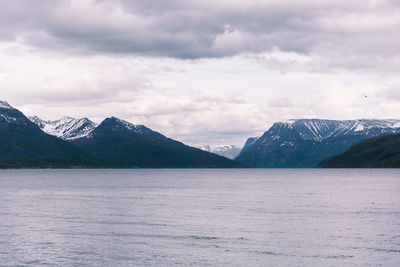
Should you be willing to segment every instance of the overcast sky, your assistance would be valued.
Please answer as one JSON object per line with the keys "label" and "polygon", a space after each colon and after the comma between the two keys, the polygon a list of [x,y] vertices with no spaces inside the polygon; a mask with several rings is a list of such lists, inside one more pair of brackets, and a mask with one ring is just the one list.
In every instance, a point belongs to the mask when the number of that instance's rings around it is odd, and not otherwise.
{"label": "overcast sky", "polygon": [[0,98],[29,115],[36,115],[44,119],[55,119],[63,116],[86,117],[98,122],[108,116],[116,116],[136,124],[143,124],[168,136],[190,144],[243,144],[247,137],[258,135],[269,128],[273,122],[294,118],[354,119],[363,118],[400,118],[400,2],[396,0],[158,0],[63,0],[56,1],[30,0],[0,0]]}

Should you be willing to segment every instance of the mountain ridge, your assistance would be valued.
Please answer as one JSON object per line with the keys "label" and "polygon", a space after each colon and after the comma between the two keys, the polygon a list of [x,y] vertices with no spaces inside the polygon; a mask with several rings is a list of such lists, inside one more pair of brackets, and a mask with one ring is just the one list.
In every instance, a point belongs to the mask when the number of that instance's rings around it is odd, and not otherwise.
{"label": "mountain ridge", "polygon": [[115,117],[107,118],[87,136],[78,139],[70,140],[81,149],[90,153],[96,157],[107,161],[111,166],[121,168],[127,167],[148,168],[163,168],[170,167],[174,168],[181,167],[193,168],[198,167],[205,168],[226,167],[230,168],[237,167],[244,167],[241,163],[233,161],[221,156],[217,155],[192,147],[186,145],[178,141],[169,138],[143,125],[133,125],[133,124]]}
{"label": "mountain ridge", "polygon": [[66,116],[59,119],[51,121],[51,120],[46,121],[36,116],[28,116],[29,119],[45,132],[51,135],[53,135],[65,140],[71,140],[83,137],[89,135],[92,130],[98,125],[86,118],[77,119],[70,117]]}
{"label": "mountain ridge", "polygon": [[51,167],[55,168],[91,166],[95,166],[95,163],[92,161],[91,156],[82,151],[70,143],[45,133],[35,124],[30,121],[23,113],[9,105],[4,105],[4,100],[0,107],[0,168],[47,168]]}
{"label": "mountain ridge", "polygon": [[342,153],[353,144],[373,137],[400,132],[400,120],[389,119],[389,120],[366,119],[352,120],[345,120],[341,121],[337,120],[311,119],[299,119],[275,123],[260,137],[256,139],[250,139],[236,159],[236,160],[253,167],[282,168],[303,168],[316,167],[319,162],[327,157]]}
{"label": "mountain ridge", "polygon": [[400,134],[395,134],[393,135],[388,135],[372,138],[353,145],[349,149],[342,153],[331,158],[327,158],[320,162],[319,167],[328,168],[400,168]]}

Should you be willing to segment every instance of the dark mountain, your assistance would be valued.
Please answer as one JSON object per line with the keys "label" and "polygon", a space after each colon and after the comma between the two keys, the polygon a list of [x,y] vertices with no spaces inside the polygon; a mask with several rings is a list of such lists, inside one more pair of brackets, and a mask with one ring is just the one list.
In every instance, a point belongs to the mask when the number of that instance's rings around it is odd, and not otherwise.
{"label": "dark mountain", "polygon": [[315,167],[325,158],[342,153],[352,145],[361,141],[374,137],[400,132],[400,120],[354,120],[338,121],[332,120],[304,119],[302,120],[291,120],[287,122],[280,122],[276,123],[258,139],[250,139],[236,159],[237,160],[249,166],[255,167],[278,168],[294,168]]}
{"label": "dark mountain", "polygon": [[19,168],[23,167],[46,168],[54,167],[55,168],[91,166],[94,165],[91,156],[81,150],[72,144],[45,133],[41,130],[18,110],[12,107],[6,101],[0,101],[0,168]]}
{"label": "dark mountain", "polygon": [[239,155],[242,151],[244,151],[251,145],[255,142],[256,142],[259,137],[251,137],[247,139],[241,151],[240,153],[239,151]]}
{"label": "dark mountain", "polygon": [[70,141],[83,150],[106,162],[108,167],[129,168],[135,167],[142,168],[188,168],[239,167],[244,166],[239,163],[220,156],[191,147],[187,146],[182,143],[168,138],[142,125],[134,125],[128,122],[113,117],[106,119],[86,137]]}
{"label": "dark mountain", "polygon": [[348,150],[341,154],[325,160],[320,163],[320,166],[326,168],[400,168],[400,134],[394,134],[396,135],[391,135],[373,138],[369,139],[357,144],[351,146]]}

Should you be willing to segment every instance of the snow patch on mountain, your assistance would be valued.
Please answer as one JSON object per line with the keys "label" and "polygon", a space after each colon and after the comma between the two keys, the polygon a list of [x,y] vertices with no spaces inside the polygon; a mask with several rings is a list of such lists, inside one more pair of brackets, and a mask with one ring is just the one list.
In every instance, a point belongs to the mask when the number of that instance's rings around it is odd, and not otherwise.
{"label": "snow patch on mountain", "polygon": [[50,121],[43,120],[36,116],[30,116],[29,119],[45,132],[51,135],[56,136],[65,140],[71,140],[81,138],[89,135],[97,125],[93,122],[86,118],[78,119],[73,118],[69,117],[62,117],[61,119]]}
{"label": "snow patch on mountain", "polygon": [[363,131],[365,128],[365,126],[361,124],[358,124],[355,128],[355,130],[353,131],[358,132]]}
{"label": "snow patch on mountain", "polygon": [[16,118],[12,117],[2,114],[0,114],[0,118],[2,118],[7,122],[9,123],[14,122],[17,120]]}
{"label": "snow patch on mountain", "polygon": [[35,124],[40,128],[43,129],[45,126],[46,121],[43,120],[36,116],[28,116],[28,119]]}
{"label": "snow patch on mountain", "polygon": [[127,121],[120,119],[116,117],[111,117],[111,120],[114,120],[117,124],[119,126],[121,125],[126,129],[134,131],[134,132],[139,134],[143,134],[143,131],[145,127],[144,125],[135,125]]}
{"label": "snow patch on mountain", "polygon": [[8,102],[0,100],[0,108],[13,109],[13,107],[8,104]]}
{"label": "snow patch on mountain", "polygon": [[[299,120],[293,120],[275,123],[271,129],[280,127],[293,129],[295,127],[300,136],[307,140],[322,141],[326,139],[339,136],[359,134],[368,135],[370,129],[381,130],[386,133],[394,133],[400,131],[400,120],[375,120],[371,119],[349,120],[338,121],[332,120],[308,119],[301,119]],[[275,136],[269,136],[269,138],[276,139]]]}

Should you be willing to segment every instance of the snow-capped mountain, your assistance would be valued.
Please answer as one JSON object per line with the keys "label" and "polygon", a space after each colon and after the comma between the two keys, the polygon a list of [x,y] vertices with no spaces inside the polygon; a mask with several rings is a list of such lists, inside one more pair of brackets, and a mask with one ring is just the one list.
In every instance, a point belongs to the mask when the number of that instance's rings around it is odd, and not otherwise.
{"label": "snow-capped mountain", "polygon": [[12,108],[8,103],[8,102],[0,100],[0,108],[12,109]]}
{"label": "snow-capped mountain", "polygon": [[0,121],[8,122],[12,122],[16,121],[17,118],[13,117],[15,116],[10,116],[11,114],[10,110],[14,110],[13,109],[6,101],[1,101],[0,99]]}
{"label": "snow-capped mountain", "polygon": [[355,120],[347,120],[341,121],[312,119],[308,120],[304,119],[302,120],[289,120],[285,122],[281,122],[275,123],[271,129],[280,127],[294,129],[300,134],[303,139],[308,140],[322,141],[329,138],[334,137],[348,135],[376,135],[392,133],[399,131],[400,127],[400,120],[369,120],[365,119]]}
{"label": "snow-capped mountain", "polygon": [[343,152],[353,144],[369,138],[400,132],[400,120],[346,120],[342,121],[334,120],[306,119],[292,120],[276,123],[258,139],[253,139],[249,140],[236,159],[241,162],[254,167],[315,167],[319,162],[325,158],[339,154]]}
{"label": "snow-capped mountain", "polygon": [[106,166],[118,168],[144,167],[149,168],[180,168],[184,167],[188,168],[203,167],[241,167],[241,164],[223,157],[194,148],[177,141],[169,138],[143,125],[136,125],[114,117],[104,119],[88,136],[82,138],[71,140],[71,142],[84,151],[105,162]]}
{"label": "snow-capped mountain", "polygon": [[0,123],[26,125],[27,125],[27,119],[21,112],[14,108],[5,101],[0,101]]}
{"label": "snow-capped mountain", "polygon": [[127,121],[120,119],[116,117],[112,117],[106,119],[102,122],[103,126],[106,126],[113,131],[123,130],[127,130],[133,132],[137,134],[144,134],[149,131],[153,132],[148,128],[143,125],[135,125]]}
{"label": "snow-capped mountain", "polygon": [[0,101],[0,168],[48,168],[55,167],[60,168],[69,167],[94,166],[94,162],[91,157],[70,143],[44,133],[37,125],[33,123],[19,110],[12,107],[5,101]]}
{"label": "snow-capped mountain", "polygon": [[65,140],[71,140],[81,138],[89,135],[97,125],[93,122],[86,118],[78,119],[73,118],[69,117],[64,117],[58,120],[50,121],[43,120],[36,116],[30,116],[29,119],[45,132],[51,135],[56,136]]}
{"label": "snow-capped mountain", "polygon": [[223,156],[230,159],[234,159],[240,152],[241,150],[240,148],[235,146],[236,145],[199,145],[198,148],[204,151],[210,152],[218,155]]}

